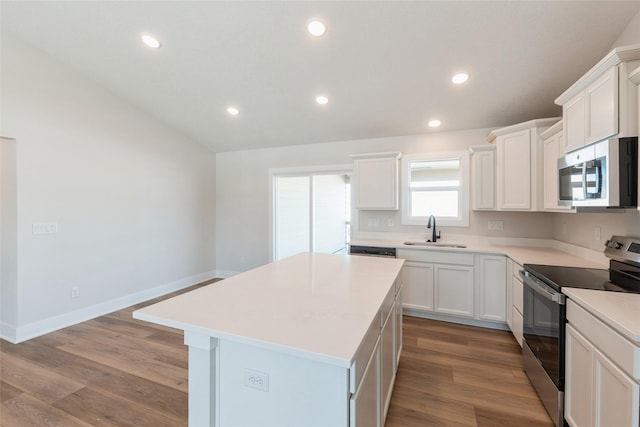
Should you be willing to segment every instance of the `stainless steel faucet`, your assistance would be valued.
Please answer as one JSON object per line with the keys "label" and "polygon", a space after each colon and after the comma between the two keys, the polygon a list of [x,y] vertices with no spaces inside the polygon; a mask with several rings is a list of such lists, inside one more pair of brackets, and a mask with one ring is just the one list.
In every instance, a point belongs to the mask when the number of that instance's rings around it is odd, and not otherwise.
{"label": "stainless steel faucet", "polygon": [[432,229],[432,239],[427,241],[436,243],[437,239],[441,238],[440,232],[436,233],[436,219],[434,215],[430,215],[428,219],[427,225],[427,229]]}

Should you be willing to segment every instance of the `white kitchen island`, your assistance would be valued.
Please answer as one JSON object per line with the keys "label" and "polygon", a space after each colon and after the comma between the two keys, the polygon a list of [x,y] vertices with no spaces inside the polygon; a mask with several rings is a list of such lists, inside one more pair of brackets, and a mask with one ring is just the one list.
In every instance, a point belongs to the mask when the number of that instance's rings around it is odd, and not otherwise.
{"label": "white kitchen island", "polygon": [[134,312],[134,318],[184,330],[185,344],[189,346],[189,427],[317,426],[322,427],[355,426],[366,427],[383,425],[391,394],[402,343],[402,326],[400,273],[404,260],[396,259],[303,253],[235,276]]}

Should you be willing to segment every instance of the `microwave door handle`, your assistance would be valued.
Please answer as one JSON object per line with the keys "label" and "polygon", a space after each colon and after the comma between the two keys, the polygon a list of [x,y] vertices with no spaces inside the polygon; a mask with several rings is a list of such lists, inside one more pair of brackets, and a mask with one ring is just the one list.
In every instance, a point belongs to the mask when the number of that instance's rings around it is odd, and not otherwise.
{"label": "microwave door handle", "polygon": [[587,162],[582,163],[582,182],[583,196],[586,201],[589,197],[588,196],[587,177]]}
{"label": "microwave door handle", "polygon": [[557,303],[561,305],[565,305],[565,295],[557,292],[530,275],[530,274],[520,269],[519,274],[525,283],[534,291],[538,294],[551,301]]}
{"label": "microwave door handle", "polygon": [[599,166],[595,168],[596,172],[595,174],[596,184],[596,189],[598,197],[602,197],[602,186],[603,182],[602,177],[601,171],[602,173],[602,168]]}

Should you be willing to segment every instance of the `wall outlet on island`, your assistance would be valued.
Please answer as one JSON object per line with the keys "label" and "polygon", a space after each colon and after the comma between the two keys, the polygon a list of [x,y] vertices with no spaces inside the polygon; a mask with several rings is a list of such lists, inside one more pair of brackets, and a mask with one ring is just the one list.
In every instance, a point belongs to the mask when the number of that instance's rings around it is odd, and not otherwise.
{"label": "wall outlet on island", "polygon": [[80,290],[78,286],[75,286],[71,288],[71,298],[78,298],[80,295]]}
{"label": "wall outlet on island", "polygon": [[266,373],[249,369],[244,369],[244,384],[246,387],[253,388],[263,391],[268,392],[269,390],[269,375]]}

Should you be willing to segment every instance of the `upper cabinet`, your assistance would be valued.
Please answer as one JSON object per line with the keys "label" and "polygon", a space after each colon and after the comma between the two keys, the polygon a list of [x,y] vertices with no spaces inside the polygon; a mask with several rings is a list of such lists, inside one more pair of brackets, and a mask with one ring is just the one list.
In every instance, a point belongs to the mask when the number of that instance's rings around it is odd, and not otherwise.
{"label": "upper cabinet", "polygon": [[563,108],[563,125],[564,141],[563,152],[568,152],[579,148],[583,146],[612,136],[625,137],[638,135],[638,93],[630,78],[630,72],[640,64],[640,45],[616,48],[590,70],[564,93],[557,98],[555,102]]}
{"label": "upper cabinet", "polygon": [[487,144],[479,146],[473,146],[469,148],[471,156],[472,192],[472,210],[496,210],[496,200],[495,196],[496,190],[496,148],[495,144]]}
{"label": "upper cabinet", "polygon": [[542,149],[539,139],[539,134],[560,120],[558,118],[548,118],[535,120],[492,131],[486,139],[490,142],[496,142],[496,201],[498,210],[535,211],[542,209]]}
{"label": "upper cabinet", "polygon": [[543,151],[543,163],[542,167],[543,173],[543,188],[543,203],[542,210],[547,211],[562,211],[571,212],[575,210],[569,206],[562,206],[558,204],[558,168],[557,164],[558,160],[563,154],[564,147],[563,128],[563,122],[562,120],[540,134],[540,139]]}
{"label": "upper cabinet", "polygon": [[401,157],[401,152],[387,152],[385,153],[359,154],[351,156],[354,160],[354,186],[355,208],[362,210],[398,210],[399,206],[399,192],[398,188],[399,180],[399,160]]}

